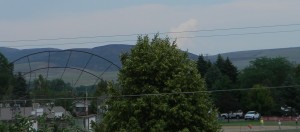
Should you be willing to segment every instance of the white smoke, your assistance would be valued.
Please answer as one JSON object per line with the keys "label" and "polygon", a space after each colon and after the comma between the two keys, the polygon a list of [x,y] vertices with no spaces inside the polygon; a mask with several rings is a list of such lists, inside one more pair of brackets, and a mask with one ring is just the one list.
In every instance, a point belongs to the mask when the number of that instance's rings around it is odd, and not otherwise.
{"label": "white smoke", "polygon": [[190,37],[194,35],[194,33],[192,32],[185,32],[187,31],[191,31],[196,30],[198,25],[198,21],[195,19],[190,19],[186,21],[177,26],[178,27],[171,28],[169,35],[172,39],[176,39],[177,45],[180,49],[184,50],[188,50],[190,44],[191,45],[193,43],[192,39],[186,38],[183,37]]}

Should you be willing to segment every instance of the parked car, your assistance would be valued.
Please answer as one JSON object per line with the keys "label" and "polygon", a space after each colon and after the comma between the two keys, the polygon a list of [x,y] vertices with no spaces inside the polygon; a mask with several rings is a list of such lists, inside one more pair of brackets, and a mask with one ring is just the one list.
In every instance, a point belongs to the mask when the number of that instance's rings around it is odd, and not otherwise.
{"label": "parked car", "polygon": [[238,119],[243,117],[243,112],[240,110],[239,110],[235,112],[223,113],[220,115],[221,117],[226,119],[229,118],[234,118]]}
{"label": "parked car", "polygon": [[245,114],[244,119],[247,120],[247,119],[256,120],[254,119],[259,120],[260,118],[260,114],[258,112],[254,111],[249,111]]}

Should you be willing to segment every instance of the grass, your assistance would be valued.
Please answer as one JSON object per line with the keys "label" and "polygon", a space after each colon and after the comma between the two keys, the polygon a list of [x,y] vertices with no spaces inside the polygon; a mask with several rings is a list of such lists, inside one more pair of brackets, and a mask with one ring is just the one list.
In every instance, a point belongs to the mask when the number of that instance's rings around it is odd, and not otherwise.
{"label": "grass", "polygon": [[[223,120],[219,122],[221,123],[220,124],[223,126],[246,126],[250,124],[253,126],[260,126],[261,124],[259,120],[230,120],[230,122],[227,122],[227,120]],[[278,122],[276,121],[264,121],[264,126],[278,126]],[[281,122],[282,126],[296,126],[296,125],[295,121],[285,121]]]}
{"label": "grass", "polygon": [[[227,120],[220,120],[219,122],[225,132],[234,131],[234,132],[241,131],[248,131],[267,132],[300,132],[300,127],[299,124],[297,130],[296,128],[296,122],[294,121],[285,121],[281,122],[281,129],[279,129],[278,122],[276,121],[264,121],[264,127],[262,127],[260,121],[258,120],[244,120],[240,119],[242,120],[230,120],[230,122],[227,122]],[[247,126],[252,126],[252,129],[251,129]]]}
{"label": "grass", "polygon": [[273,130],[259,131],[260,132],[299,132],[300,130],[298,129],[290,129],[288,130]]}

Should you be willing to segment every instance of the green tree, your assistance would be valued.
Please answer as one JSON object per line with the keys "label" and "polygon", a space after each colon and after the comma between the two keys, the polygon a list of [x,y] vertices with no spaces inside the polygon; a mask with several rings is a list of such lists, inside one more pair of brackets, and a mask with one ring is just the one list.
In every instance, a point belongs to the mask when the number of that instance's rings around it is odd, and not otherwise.
{"label": "green tree", "polygon": [[[238,100],[232,91],[226,91],[222,92],[213,92],[212,95],[213,98],[216,106],[217,106],[220,112],[224,112],[235,111],[242,108],[239,107],[240,105]],[[232,83],[228,76],[222,76],[212,84],[212,89],[217,90],[228,90],[233,88]]]}
{"label": "green tree", "polygon": [[0,120],[0,132],[19,132],[34,131],[33,127],[32,129],[33,120],[31,118],[27,117],[23,117],[20,115],[18,113],[14,119],[14,121],[10,122],[1,122]]}
{"label": "green tree", "polygon": [[204,56],[202,54],[200,55],[199,56],[197,62],[197,68],[200,73],[202,77],[204,77],[207,71],[211,66],[211,62],[209,60],[205,60]]}
{"label": "green tree", "polygon": [[[105,128],[105,131],[217,131],[219,127],[216,117],[216,111],[207,93],[199,92],[201,93],[190,94],[176,93],[180,92],[205,91],[204,81],[199,74],[196,68],[196,64],[192,61],[188,59],[187,54],[179,50],[174,43],[170,43],[168,38],[162,39],[157,35],[150,41],[148,36],[138,37],[137,43],[130,53],[121,55],[122,65],[119,75],[119,82],[121,87],[120,91],[116,90],[109,90],[116,95],[141,95],[121,98],[112,98],[108,101],[109,109],[105,116],[102,124]],[[148,94],[157,94],[157,96],[147,95]],[[164,93],[174,93],[172,94],[162,94]]]}
{"label": "green tree", "polygon": [[[277,86],[289,85],[293,83],[287,83],[288,80],[293,80],[294,76],[294,65],[285,58],[281,57],[271,58],[261,57],[263,58],[258,58],[253,61],[251,61],[249,66],[244,69],[239,76],[239,79],[241,87],[245,88],[252,87],[255,85],[260,84],[258,85],[273,87],[271,86],[279,87]],[[275,114],[279,114],[281,106],[285,105],[286,100],[282,99],[284,98],[285,94],[289,94],[289,90],[286,89],[276,90],[275,89],[271,91],[271,96],[273,97],[275,104],[274,104],[276,109],[274,109],[272,113]]]}
{"label": "green tree", "polygon": [[230,80],[234,83],[236,82],[238,73],[237,69],[232,63],[228,57],[227,57],[225,61],[224,58],[219,54],[218,53],[217,59],[215,63],[215,64],[220,70],[222,74],[228,76]]}
{"label": "green tree", "polygon": [[295,78],[297,83],[300,84],[300,64],[298,64],[295,68],[294,74],[295,72]]}
{"label": "green tree", "polygon": [[9,63],[6,57],[1,53],[0,54],[0,99],[4,98],[4,96],[8,94],[8,91],[11,86],[11,82],[13,78],[12,69],[13,69],[13,65]]}
{"label": "green tree", "polygon": [[237,69],[232,63],[229,59],[228,57],[227,57],[224,63],[224,67],[223,65],[224,71],[223,71],[224,73],[223,74],[227,75],[232,82],[235,83],[237,79],[238,71]]}
{"label": "green tree", "polygon": [[46,97],[50,95],[49,86],[48,80],[46,80],[41,74],[40,76],[39,74],[38,79],[34,80],[33,85],[34,87],[31,93],[31,97],[35,99],[42,98],[48,98]]}
{"label": "green tree", "polygon": [[293,64],[290,62],[285,58],[279,57],[275,58],[271,58],[261,57],[263,58],[258,58],[253,61],[250,62],[250,65],[243,70],[239,77],[239,79],[241,82],[242,87],[251,87],[257,84],[260,84],[266,86],[278,86],[282,85],[290,74],[292,74],[293,70]]}
{"label": "green tree", "polygon": [[101,101],[97,99],[100,99],[101,96],[107,96],[108,92],[108,82],[102,79],[101,79],[98,84],[96,90],[94,94],[94,98],[95,96],[96,98],[92,100],[90,112],[93,113],[97,113],[97,105],[100,105],[98,101]]}
{"label": "green tree", "polygon": [[108,92],[108,82],[102,79],[101,79],[98,84],[97,87],[96,92],[95,90],[94,96],[97,97],[104,95],[106,95]]}
{"label": "green tree", "polygon": [[[300,111],[300,106],[299,101],[300,103],[300,97],[298,96],[300,93],[300,87],[295,85],[297,85],[296,79],[297,81],[297,77],[289,76],[284,83],[285,86],[290,86],[283,89],[278,89],[279,92],[277,93],[280,93],[280,102],[278,103],[278,107],[282,107],[285,106],[290,107],[297,111],[291,111],[288,113],[286,114],[296,114],[292,112],[295,112]],[[297,74],[296,71],[295,74]]]}
{"label": "green tree", "polygon": [[215,86],[214,88],[213,86],[216,81],[221,79],[222,78],[222,74],[218,67],[214,65],[210,67],[207,72],[205,76],[206,83],[208,90],[217,90]]}
{"label": "green tree", "polygon": [[216,66],[220,69],[221,73],[223,73],[224,74],[226,69],[225,69],[224,65],[225,67],[225,61],[223,57],[219,54],[218,53],[217,59],[215,63]]}
{"label": "green tree", "polygon": [[14,82],[13,80],[14,84],[13,82],[14,87],[13,85],[12,99],[28,99],[30,98],[28,89],[27,88],[27,84],[25,78],[20,74],[22,73],[18,73],[18,74],[14,76]]}
{"label": "green tree", "polygon": [[260,85],[255,85],[246,96],[247,96],[245,99],[245,105],[248,111],[249,110],[256,110],[263,115],[267,115],[271,113],[273,109],[274,105],[274,101],[272,96],[271,95],[271,91]]}

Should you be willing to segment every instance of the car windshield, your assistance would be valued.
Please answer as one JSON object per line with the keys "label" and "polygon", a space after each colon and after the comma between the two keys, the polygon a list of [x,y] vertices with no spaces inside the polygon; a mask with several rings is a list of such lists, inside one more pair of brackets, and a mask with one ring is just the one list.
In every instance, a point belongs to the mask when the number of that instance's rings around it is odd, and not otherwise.
{"label": "car windshield", "polygon": [[247,112],[247,114],[255,114],[255,112],[254,111],[251,111]]}

